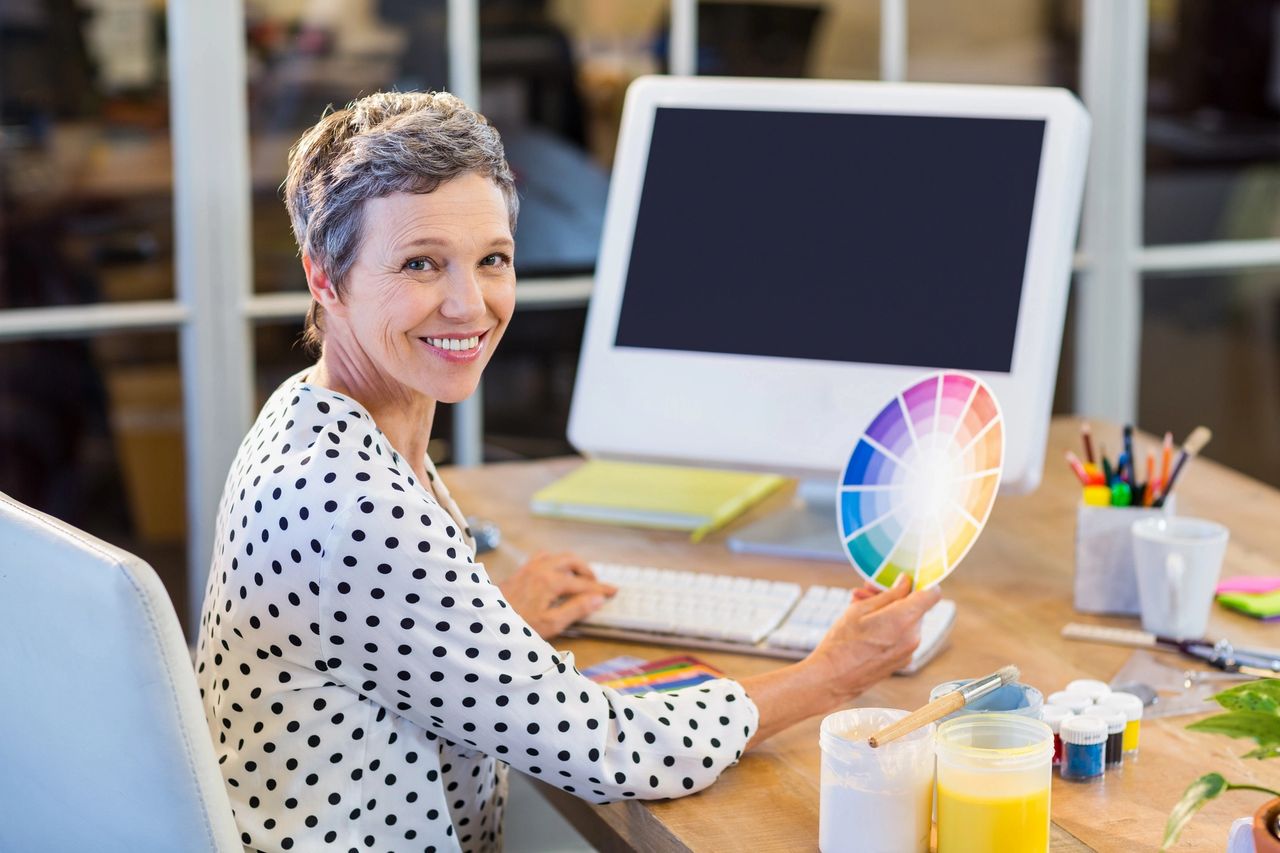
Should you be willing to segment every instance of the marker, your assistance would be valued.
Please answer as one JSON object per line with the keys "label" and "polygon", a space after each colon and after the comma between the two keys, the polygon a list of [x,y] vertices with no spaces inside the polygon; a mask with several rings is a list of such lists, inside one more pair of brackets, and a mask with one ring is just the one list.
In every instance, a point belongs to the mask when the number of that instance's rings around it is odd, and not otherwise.
{"label": "marker", "polygon": [[1105,478],[1100,468],[1095,464],[1086,462],[1083,466],[1089,478],[1089,485],[1105,485]]}
{"label": "marker", "polygon": [[1124,457],[1127,461],[1129,468],[1129,482],[1136,481],[1135,460],[1133,445],[1133,435],[1134,429],[1132,424],[1126,424],[1123,428],[1123,435]]}
{"label": "marker", "polygon": [[1162,507],[1184,467],[1189,459],[1197,455],[1212,438],[1212,433],[1207,427],[1197,426],[1185,441],[1180,451],[1163,494],[1155,504],[1157,508]]}
{"label": "marker", "polygon": [[1096,463],[1092,441],[1091,428],[1087,422],[1082,422],[1081,427],[1081,435],[1085,456],[1085,460],[1090,464]]}
{"label": "marker", "polygon": [[1102,458],[1102,466],[1104,478],[1104,484],[1110,486],[1113,482],[1113,471],[1104,451]]}
{"label": "marker", "polygon": [[1132,478],[1131,474],[1132,460],[1127,452],[1122,451],[1117,459],[1116,474],[1117,479],[1126,482],[1130,482]]}
{"label": "marker", "polygon": [[1131,505],[1132,501],[1132,491],[1130,485],[1122,479],[1114,483],[1111,488],[1111,505],[1117,507],[1127,507]]}
{"label": "marker", "polygon": [[1112,498],[1111,491],[1106,485],[1088,485],[1083,490],[1083,500],[1085,504],[1089,506],[1102,507],[1110,506]]}

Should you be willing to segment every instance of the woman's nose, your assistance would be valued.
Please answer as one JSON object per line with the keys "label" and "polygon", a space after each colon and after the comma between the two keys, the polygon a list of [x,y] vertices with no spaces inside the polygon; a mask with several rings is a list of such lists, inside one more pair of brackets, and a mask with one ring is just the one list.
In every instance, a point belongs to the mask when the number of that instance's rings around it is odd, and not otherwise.
{"label": "woman's nose", "polygon": [[465,270],[456,273],[450,277],[450,285],[444,301],[440,309],[441,314],[452,319],[464,321],[482,317],[485,311],[485,306],[481,284],[473,270]]}

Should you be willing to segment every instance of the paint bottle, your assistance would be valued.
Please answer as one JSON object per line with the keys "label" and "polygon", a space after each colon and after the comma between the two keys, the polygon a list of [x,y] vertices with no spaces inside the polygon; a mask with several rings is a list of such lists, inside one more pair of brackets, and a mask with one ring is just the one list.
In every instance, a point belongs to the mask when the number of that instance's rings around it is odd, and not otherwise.
{"label": "paint bottle", "polygon": [[1125,692],[1114,692],[1103,702],[1104,706],[1123,711],[1126,715],[1126,725],[1122,742],[1126,760],[1130,761],[1135,760],[1139,750],[1141,723],[1145,707],[1142,699],[1134,694]]}
{"label": "paint bottle", "polygon": [[1087,716],[1093,716],[1104,721],[1107,727],[1107,736],[1105,751],[1105,762],[1108,767],[1115,767],[1123,763],[1123,737],[1127,722],[1127,716],[1123,710],[1102,705],[1088,709],[1083,713]]}
{"label": "paint bottle", "polygon": [[1093,706],[1093,700],[1086,696],[1065,691],[1053,692],[1046,700],[1046,704],[1064,707],[1074,713],[1080,713],[1087,708]]}
{"label": "paint bottle", "polygon": [[1041,718],[1050,728],[1054,735],[1054,749],[1052,765],[1056,767],[1060,765],[1062,758],[1062,744],[1060,734],[1060,726],[1063,721],[1073,715],[1071,709],[1058,705],[1045,705],[1041,710]]}
{"label": "paint bottle", "polygon": [[1052,731],[1044,722],[1019,715],[990,713],[960,716],[940,724],[937,737],[938,853],[979,853],[996,850],[1006,853],[1044,853],[1048,850],[1053,743]]}
{"label": "paint bottle", "polygon": [[1060,727],[1060,734],[1063,744],[1063,758],[1060,770],[1062,779],[1072,781],[1086,781],[1101,777],[1104,772],[1105,751],[1107,736],[1107,724],[1097,717],[1078,715],[1063,721]]}
{"label": "paint bottle", "polygon": [[931,724],[874,750],[866,741],[870,736],[908,713],[904,710],[854,707],[825,717],[820,730],[821,762],[819,846],[822,853],[853,853],[860,850],[875,853],[928,853],[932,819],[935,724]]}
{"label": "paint bottle", "polygon": [[1103,681],[1092,679],[1078,679],[1069,683],[1066,688],[1066,692],[1078,695],[1087,698],[1093,703],[1098,703],[1110,695],[1111,691],[1109,686]]}

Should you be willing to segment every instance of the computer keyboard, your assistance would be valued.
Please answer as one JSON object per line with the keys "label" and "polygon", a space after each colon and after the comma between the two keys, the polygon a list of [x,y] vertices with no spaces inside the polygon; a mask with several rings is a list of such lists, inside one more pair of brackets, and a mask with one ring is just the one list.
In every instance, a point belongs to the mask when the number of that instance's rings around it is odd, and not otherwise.
{"label": "computer keyboard", "polygon": [[[599,609],[564,632],[572,636],[596,636],[699,648],[706,648],[800,660],[812,650],[851,601],[851,588],[812,586],[806,590],[796,583],[647,567],[597,563],[591,566],[599,580],[617,587],[619,592]],[[926,614],[921,623],[921,643],[903,673],[915,672],[937,653],[949,633],[955,616],[955,602],[943,600]]]}

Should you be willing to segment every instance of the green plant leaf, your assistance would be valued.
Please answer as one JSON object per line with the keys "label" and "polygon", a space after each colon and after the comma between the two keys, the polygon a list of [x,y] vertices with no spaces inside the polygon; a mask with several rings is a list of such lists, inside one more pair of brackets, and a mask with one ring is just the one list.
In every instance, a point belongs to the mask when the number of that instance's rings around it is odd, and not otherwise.
{"label": "green plant leaf", "polygon": [[1212,698],[1225,708],[1232,711],[1252,711],[1280,715],[1280,679],[1261,679],[1256,681],[1248,682],[1219,693]]}
{"label": "green plant leaf", "polygon": [[1260,747],[1241,756],[1243,758],[1252,758],[1261,760],[1280,757],[1280,745],[1272,745],[1270,746]]}
{"label": "green plant leaf", "polygon": [[1197,811],[1207,802],[1227,790],[1228,784],[1223,776],[1217,773],[1209,773],[1196,780],[1187,788],[1179,802],[1174,807],[1167,821],[1161,849],[1166,850],[1174,843],[1181,832]]}
{"label": "green plant leaf", "polygon": [[1254,711],[1232,711],[1204,719],[1188,725],[1187,729],[1193,731],[1223,734],[1234,738],[1250,738],[1263,748],[1280,744],[1280,715]]}

